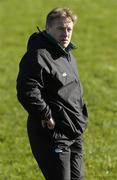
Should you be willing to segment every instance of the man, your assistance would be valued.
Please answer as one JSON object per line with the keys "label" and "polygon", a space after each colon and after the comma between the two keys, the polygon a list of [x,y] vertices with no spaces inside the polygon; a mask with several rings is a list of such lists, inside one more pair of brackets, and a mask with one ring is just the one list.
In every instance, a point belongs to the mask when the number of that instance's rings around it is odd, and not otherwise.
{"label": "man", "polygon": [[55,8],[48,14],[46,22],[46,30],[37,32],[32,35],[31,36],[28,42],[28,48],[20,63],[19,72],[17,80],[17,95],[20,102],[29,114],[27,126],[29,139],[33,154],[46,180],[80,180],[84,178],[83,169],[82,135],[86,127],[87,121],[87,110],[82,98],[83,94],[77,71],[75,60],[70,50],[74,49],[74,45],[70,42],[74,25],[76,21],[76,16],[72,14],[71,10],[64,8]]}

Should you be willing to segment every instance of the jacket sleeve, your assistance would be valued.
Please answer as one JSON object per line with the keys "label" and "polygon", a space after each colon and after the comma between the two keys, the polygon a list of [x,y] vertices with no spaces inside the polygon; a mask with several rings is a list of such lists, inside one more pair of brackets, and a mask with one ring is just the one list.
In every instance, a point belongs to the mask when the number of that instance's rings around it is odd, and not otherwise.
{"label": "jacket sleeve", "polygon": [[17,79],[17,96],[19,101],[25,109],[29,114],[37,119],[49,119],[51,116],[51,111],[49,107],[45,101],[44,98],[43,93],[44,95],[44,90],[43,71],[43,67],[38,63],[40,60],[42,61],[41,57],[37,57],[37,53],[28,53],[26,54],[25,54],[20,63],[18,76]]}

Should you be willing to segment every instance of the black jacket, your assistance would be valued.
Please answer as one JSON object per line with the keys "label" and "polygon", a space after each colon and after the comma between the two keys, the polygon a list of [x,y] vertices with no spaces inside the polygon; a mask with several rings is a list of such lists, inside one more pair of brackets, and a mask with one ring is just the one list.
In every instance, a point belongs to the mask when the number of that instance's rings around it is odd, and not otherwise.
{"label": "black jacket", "polygon": [[68,47],[64,51],[62,48],[57,42],[44,31],[35,33],[29,38],[27,51],[20,62],[19,71],[17,79],[17,96],[20,102],[27,111],[28,111],[30,119],[34,121],[40,121],[40,123],[42,119],[48,119],[52,116],[56,122],[56,128],[66,135],[68,137],[72,139],[83,133],[84,129],[86,128],[87,120],[87,110],[82,97],[83,95],[81,86],[77,72],[77,68],[74,57],[70,52],[71,49],[73,49],[73,45],[70,43]]}

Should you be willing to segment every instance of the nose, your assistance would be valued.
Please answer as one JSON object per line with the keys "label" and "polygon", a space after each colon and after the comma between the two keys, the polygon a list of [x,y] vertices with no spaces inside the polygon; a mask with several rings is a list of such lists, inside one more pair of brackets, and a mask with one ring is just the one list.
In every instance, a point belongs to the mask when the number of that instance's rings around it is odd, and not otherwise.
{"label": "nose", "polygon": [[64,36],[67,37],[68,35],[69,34],[67,29],[64,29]]}

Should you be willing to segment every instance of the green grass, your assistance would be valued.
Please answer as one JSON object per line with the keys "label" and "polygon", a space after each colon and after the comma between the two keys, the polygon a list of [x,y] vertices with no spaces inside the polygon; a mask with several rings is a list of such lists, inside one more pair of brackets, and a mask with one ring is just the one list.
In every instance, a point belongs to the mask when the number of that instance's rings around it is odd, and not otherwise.
{"label": "green grass", "polygon": [[24,0],[23,2],[15,0],[0,0],[0,60],[0,137],[0,180],[31,180],[44,179],[42,175],[38,170],[37,164],[33,158],[28,141],[26,129],[26,119],[27,115],[26,113],[17,101],[15,88],[19,62],[25,51],[27,40],[30,34],[35,31],[38,24],[42,30],[44,27],[44,23],[46,15],[52,8],[59,6],[69,6],[78,15],[79,19],[74,30],[73,41],[79,46],[78,50],[74,51],[74,55],[78,58],[79,73],[84,87],[85,98],[87,102],[89,111],[89,122],[88,127],[84,135],[84,155],[86,180],[117,180],[117,175],[116,171],[117,163],[117,145],[116,141],[117,133],[117,75],[116,76],[117,67],[117,4],[116,0],[68,0],[59,0],[59,2],[52,0],[48,1],[36,0]]}

